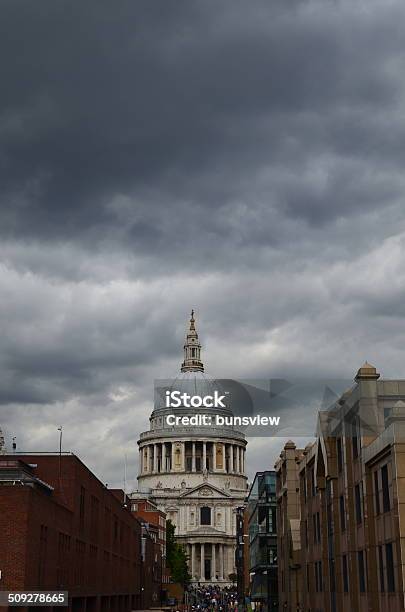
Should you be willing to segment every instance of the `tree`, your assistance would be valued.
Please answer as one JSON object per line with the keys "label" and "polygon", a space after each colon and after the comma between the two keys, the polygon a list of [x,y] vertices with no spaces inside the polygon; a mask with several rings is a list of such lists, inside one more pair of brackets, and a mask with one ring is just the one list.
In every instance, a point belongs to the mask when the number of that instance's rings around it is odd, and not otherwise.
{"label": "tree", "polygon": [[167,565],[170,569],[172,580],[185,586],[190,580],[190,576],[188,571],[187,556],[183,547],[176,542],[175,537],[175,527],[169,518],[166,522],[166,553]]}

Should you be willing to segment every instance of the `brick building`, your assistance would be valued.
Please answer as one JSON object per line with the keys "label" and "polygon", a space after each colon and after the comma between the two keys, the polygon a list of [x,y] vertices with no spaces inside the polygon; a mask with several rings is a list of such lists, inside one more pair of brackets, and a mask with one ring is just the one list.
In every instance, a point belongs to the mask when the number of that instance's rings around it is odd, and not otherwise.
{"label": "brick building", "polygon": [[141,523],[130,513],[129,502],[122,491],[110,490],[73,454],[42,454],[20,455],[0,455],[0,546],[1,590],[61,590],[69,592],[69,609],[75,611],[81,610],[89,612],[107,611],[124,612],[141,607]]}
{"label": "brick building", "polygon": [[148,602],[155,606],[166,598],[166,592],[163,587],[170,581],[169,571],[166,567],[166,514],[148,499],[131,497],[131,511],[136,518],[142,523],[142,554],[145,559],[145,571],[143,575],[142,586],[142,593],[143,601]]}
{"label": "brick building", "polygon": [[285,446],[276,465],[277,523],[278,576],[279,610],[301,610],[302,594],[301,547],[300,525],[301,510],[299,490],[299,464],[304,452],[298,449],[293,442],[289,441]]}
{"label": "brick building", "polygon": [[155,541],[159,544],[161,555],[163,559],[166,557],[166,513],[158,508],[153,502],[145,498],[137,498],[131,496],[131,510],[137,518],[147,523]]}
{"label": "brick building", "polygon": [[338,612],[342,610],[355,610],[361,612],[396,612],[404,609],[405,519],[405,380],[380,380],[375,368],[366,363],[358,372],[355,385],[340,397],[333,407],[319,418],[319,435],[315,443],[299,451],[291,441],[286,445],[276,465],[279,524],[278,549],[279,569],[280,611]]}

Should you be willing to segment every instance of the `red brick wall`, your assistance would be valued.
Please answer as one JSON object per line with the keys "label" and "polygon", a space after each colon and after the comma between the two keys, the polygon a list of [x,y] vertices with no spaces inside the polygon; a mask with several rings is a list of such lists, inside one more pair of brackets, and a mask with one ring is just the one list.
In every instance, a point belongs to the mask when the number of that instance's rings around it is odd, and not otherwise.
{"label": "red brick wall", "polygon": [[74,456],[62,456],[61,487],[59,480],[59,456],[12,456],[37,466],[34,470],[34,475],[56,488],[50,495],[40,488],[34,488],[18,485],[4,485],[0,487],[0,566],[3,576],[0,586],[1,590],[23,590],[31,589],[68,590],[71,596],[78,597],[124,595],[116,605],[120,610],[133,595],[129,608],[135,608],[140,606],[141,552],[140,546],[141,525],[119,498],[114,495]]}
{"label": "red brick wall", "polygon": [[26,555],[28,526],[28,519],[27,510],[29,503],[29,498],[31,493],[28,488],[23,489],[19,488],[4,487],[0,487],[0,569],[2,572],[2,578],[0,585],[0,590],[12,590],[18,588],[23,588],[25,580]]}

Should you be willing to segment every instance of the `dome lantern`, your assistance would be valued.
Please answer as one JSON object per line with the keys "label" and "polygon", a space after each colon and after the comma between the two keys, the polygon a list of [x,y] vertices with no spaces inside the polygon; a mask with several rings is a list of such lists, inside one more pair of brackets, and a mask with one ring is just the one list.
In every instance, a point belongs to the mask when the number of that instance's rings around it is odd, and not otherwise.
{"label": "dome lantern", "polygon": [[184,346],[184,360],[181,367],[181,372],[204,372],[204,367],[201,358],[201,346],[195,326],[194,310],[192,310],[191,315],[189,329],[186,336],[186,340]]}

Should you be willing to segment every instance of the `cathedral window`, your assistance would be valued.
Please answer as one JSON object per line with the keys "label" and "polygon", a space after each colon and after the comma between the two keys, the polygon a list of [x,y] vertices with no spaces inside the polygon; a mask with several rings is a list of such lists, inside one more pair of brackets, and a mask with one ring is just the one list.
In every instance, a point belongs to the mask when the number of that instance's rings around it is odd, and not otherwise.
{"label": "cathedral window", "polygon": [[209,507],[201,507],[200,512],[200,524],[203,525],[211,525],[211,508]]}

